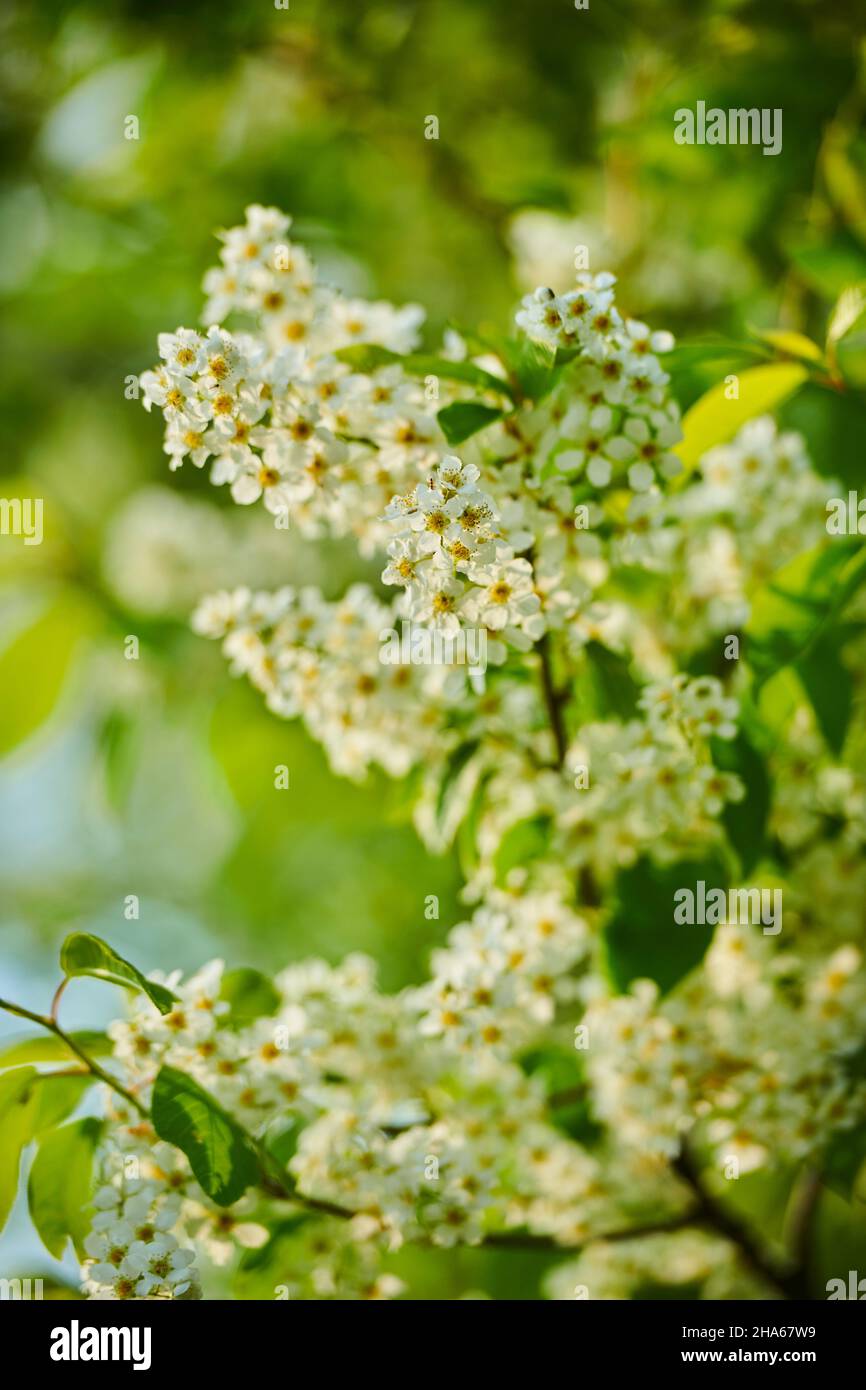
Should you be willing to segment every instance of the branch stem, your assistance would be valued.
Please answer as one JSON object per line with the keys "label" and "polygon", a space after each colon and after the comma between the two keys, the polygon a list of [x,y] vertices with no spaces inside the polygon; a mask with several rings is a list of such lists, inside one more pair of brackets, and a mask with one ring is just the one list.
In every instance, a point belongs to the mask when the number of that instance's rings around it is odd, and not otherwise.
{"label": "branch stem", "polygon": [[542,694],[555,745],[558,767],[564,767],[568,744],[562,710],[563,700],[562,692],[557,692],[553,679],[552,660],[549,633],[545,633],[535,646],[539,657]]}
{"label": "branch stem", "polygon": [[[42,1015],[0,998],[0,1009],[34,1023],[56,1035],[72,1053],[83,1063],[87,1070],[136,1109],[143,1118],[149,1118],[149,1113],[142,1103],[109,1072],[92,1059],[58,1023],[55,1018],[49,1015]],[[59,999],[56,993],[55,1002]]]}
{"label": "branch stem", "polygon": [[788,1299],[808,1298],[801,1269],[782,1271],[757,1247],[751,1234],[739,1218],[725,1208],[704,1186],[700,1167],[684,1144],[680,1157],[673,1164],[674,1170],[691,1191],[696,1203],[692,1220],[697,1224],[703,1224],[718,1233],[736,1247],[742,1263],[763,1282],[769,1284]]}

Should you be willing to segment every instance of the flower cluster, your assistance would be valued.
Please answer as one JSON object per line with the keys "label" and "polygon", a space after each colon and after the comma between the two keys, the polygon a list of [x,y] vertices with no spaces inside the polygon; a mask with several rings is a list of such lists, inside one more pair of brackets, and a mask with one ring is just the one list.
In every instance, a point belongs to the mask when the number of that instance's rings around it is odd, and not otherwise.
{"label": "flower cluster", "polygon": [[446,713],[463,695],[467,679],[465,668],[407,663],[390,665],[383,662],[383,639],[392,629],[397,615],[364,584],[353,585],[341,600],[329,604],[317,588],[285,588],[272,593],[254,593],[245,587],[212,595],[200,604],[193,618],[193,628],[202,635],[220,639],[235,674],[245,674],[264,695],[269,708],[283,717],[299,717],[327,752],[333,769],[347,776],[360,776],[375,762],[393,776],[402,776],[423,758],[437,756],[453,741],[446,728]]}
{"label": "flower cluster", "polygon": [[[236,1018],[219,962],[187,980],[168,977],[177,1004],[163,1017],[144,999],[110,1032],[124,1087],[146,1107],[160,1066],[183,1071],[239,1121],[264,1166],[257,1192],[221,1209],[200,1188],[184,1155],[159,1142],[147,1119],[114,1110],[85,1276],[93,1296],[189,1296],[238,1247],[268,1244],[259,1265],[290,1298],[393,1298],[405,1287],[388,1263],[400,1246],[539,1242],[583,1252],[547,1276],[550,1297],[624,1297],[659,1288],[708,1297],[762,1297],[774,1292],[772,1263],[737,1260],[729,1222],[708,1230],[721,1172],[823,1162],[837,1139],[854,1134],[866,1101],[861,1062],[866,993],[860,948],[866,785],[829,747],[804,688],[789,681],[790,713],[764,709],[748,660],[719,654],[719,635],[743,633],[756,591],[785,559],[826,541],[822,520],[830,484],[813,473],[803,441],[762,417],[704,455],[691,477],[681,467],[679,414],[660,360],[673,340],[620,313],[612,275],[580,275],[572,289],[527,294],[516,317],[520,338],[480,341],[449,334],[439,357],[417,355],[420,310],[346,299],[322,283],[277,210],[251,207],[244,226],[224,234],[221,266],[206,276],[206,327],[160,337],[161,366],[141,379],[146,403],[163,411],[172,467],[188,457],[243,505],[262,499],[278,528],[353,540],[365,563],[375,556],[382,588],[358,581],[335,601],[308,582],[270,592],[226,588],[201,601],[192,620],[281,717],[300,718],[340,774],[361,778],[373,764],[414,782],[416,826],[433,850],[458,842],[471,913],[432,954],[429,979],[394,996],[381,993],[367,959],[293,964],[275,979],[276,997],[253,1018]],[[666,977],[640,943],[616,955],[629,928],[629,874],[650,885],[710,854],[733,884],[765,877],[786,891],[785,936],[723,921],[694,949],[667,903],[655,904],[660,942],[673,941]],[[383,662],[383,637],[402,621],[447,637],[484,636],[489,666],[483,673],[435,661]],[[864,746],[862,702],[852,715],[851,746]],[[223,326],[231,313],[245,316],[242,332]]]}
{"label": "flower cluster", "polygon": [[866,1021],[866,992],[860,951],[849,945],[818,961],[792,957],[770,960],[747,928],[720,926],[706,960],[705,974],[668,1000],[661,1000],[653,983],[644,980],[630,994],[592,1002],[585,1019],[594,1043],[586,1054],[598,1112],[615,1126],[624,1143],[671,1156],[678,1152],[685,1135],[694,1129],[717,1156],[720,1170],[734,1159],[740,1172],[765,1166],[773,1155],[802,1160],[819,1151],[829,1131],[856,1126],[866,1103],[866,1081],[852,1078],[850,1064]]}

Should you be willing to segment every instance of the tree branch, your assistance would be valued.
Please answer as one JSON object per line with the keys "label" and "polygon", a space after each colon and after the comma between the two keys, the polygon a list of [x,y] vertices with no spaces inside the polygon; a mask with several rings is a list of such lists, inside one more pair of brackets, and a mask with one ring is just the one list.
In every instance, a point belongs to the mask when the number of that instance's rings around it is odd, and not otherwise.
{"label": "tree branch", "polygon": [[562,710],[563,699],[561,693],[556,691],[553,679],[549,633],[546,632],[536,644],[536,650],[539,656],[541,685],[544,702],[555,744],[557,757],[557,764],[560,768],[564,766],[568,745]]}
{"label": "tree branch", "polygon": [[63,1041],[66,1047],[81,1060],[87,1070],[119,1095],[145,1118],[149,1118],[149,1113],[145,1106],[110,1073],[85,1053],[72,1037],[56,1021],[53,1017],[39,1014],[0,998],[0,1008],[18,1017],[26,1019],[51,1032]]}
{"label": "tree branch", "polygon": [[680,1156],[673,1163],[674,1170],[690,1189],[696,1201],[693,1221],[705,1225],[721,1235],[736,1247],[742,1263],[762,1281],[771,1285],[786,1298],[803,1299],[808,1297],[800,1270],[782,1270],[756,1246],[751,1233],[740,1219],[724,1207],[703,1185],[700,1167],[684,1144]]}

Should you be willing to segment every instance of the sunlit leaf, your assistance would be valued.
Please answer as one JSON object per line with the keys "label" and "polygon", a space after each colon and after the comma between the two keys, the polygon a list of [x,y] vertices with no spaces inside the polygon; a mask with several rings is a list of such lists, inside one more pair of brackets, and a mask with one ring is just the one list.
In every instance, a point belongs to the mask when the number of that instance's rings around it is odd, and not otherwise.
{"label": "sunlit leaf", "polygon": [[75,1111],[88,1089],[94,1084],[96,1078],[90,1073],[79,1075],[55,1075],[40,1073],[38,1081],[35,1085],[36,1101],[33,1130],[37,1134],[57,1126]]}
{"label": "sunlit leaf", "polygon": [[774,330],[760,330],[758,336],[782,355],[817,363],[822,361],[822,353],[820,347],[812,340],[803,334],[794,331],[772,329]]}
{"label": "sunlit leaf", "polygon": [[517,822],[505,831],[493,858],[493,867],[497,885],[504,886],[509,875],[513,869],[521,867],[545,854],[550,838],[550,817],[540,815]]}
{"label": "sunlit leaf", "polygon": [[170,1012],[175,1002],[175,997],[169,989],[145,978],[139,970],[121,957],[106,943],[96,936],[84,933],[74,933],[66,938],[61,949],[60,962],[62,968],[69,977],[90,976],[142,992],[152,1001],[162,1014]]}
{"label": "sunlit leaf", "polygon": [[0,1230],[4,1226],[17,1194],[21,1151],[32,1137],[36,1103],[36,1089],[33,1083],[37,1073],[34,1067],[23,1067],[0,1076],[0,1169]]}
{"label": "sunlit leaf", "polygon": [[0,757],[9,753],[33,734],[46,722],[58,703],[79,644],[89,625],[88,609],[75,598],[65,595],[50,605],[33,624],[17,635],[0,654],[0,688],[4,692],[0,704]]}
{"label": "sunlit leaf", "polygon": [[234,1025],[243,1026],[257,1018],[273,1014],[279,1006],[281,996],[271,981],[259,971],[249,968],[237,968],[225,972],[222,977],[220,999],[230,1005],[229,1018]]}
{"label": "sunlit leaf", "polygon": [[[78,1061],[76,1057],[63,1040],[55,1035],[47,1034],[12,1040],[0,1053],[0,1070],[29,1063]],[[70,1031],[69,1036],[77,1042],[87,1054],[94,1057],[110,1055],[113,1049],[111,1041],[104,1033],[93,1030]]]}
{"label": "sunlit leaf", "polygon": [[676,451],[687,469],[693,468],[704,453],[715,446],[731,439],[746,422],[775,408],[808,379],[808,369],[795,363],[773,363],[749,368],[738,374],[738,396],[731,400],[724,380],[716,385],[689,409],[683,419],[683,439],[676,447]]}
{"label": "sunlit leaf", "polygon": [[94,1154],[104,1123],[96,1117],[86,1117],[46,1133],[41,1140],[31,1168],[28,1185],[28,1205],[33,1223],[47,1250],[56,1258],[60,1258],[70,1237],[79,1257],[84,1255],[83,1242],[91,1226],[89,1206],[93,1183]]}

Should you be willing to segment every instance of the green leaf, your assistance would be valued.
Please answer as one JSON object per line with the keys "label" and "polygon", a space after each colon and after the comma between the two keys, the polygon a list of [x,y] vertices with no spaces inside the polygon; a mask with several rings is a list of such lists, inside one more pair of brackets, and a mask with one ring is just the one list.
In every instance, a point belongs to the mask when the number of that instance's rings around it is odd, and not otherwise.
{"label": "green leaf", "polygon": [[771,784],[764,759],[742,729],[734,740],[712,739],[711,746],[714,763],[720,770],[736,774],[744,784],[746,795],[741,802],[726,804],[722,817],[728,837],[739,858],[742,874],[748,876],[766,852],[766,830],[771,802]]}
{"label": "green leaf", "polygon": [[698,340],[678,345],[663,357],[663,368],[670,378],[670,390],[684,409],[692,405],[722,378],[733,373],[738,374],[743,369],[771,360],[770,346],[756,342],[744,342],[718,337],[712,339]]}
{"label": "green leaf", "polygon": [[54,1128],[73,1113],[85,1093],[96,1080],[92,1074],[78,1075],[53,1075],[42,1072],[35,1086],[36,1104],[33,1126],[34,1135]]}
{"label": "green leaf", "polygon": [[820,363],[823,359],[822,351],[814,341],[801,333],[789,330],[756,330],[759,338],[771,345],[779,355],[809,362]]}
{"label": "green leaf", "polygon": [[0,687],[3,691],[3,700],[0,706],[0,757],[4,756],[27,739],[46,722],[57,704],[66,681],[76,649],[89,623],[89,610],[81,601],[67,596],[54,603],[25,631],[18,634],[0,654]]}
{"label": "green leaf", "polygon": [[457,381],[513,398],[515,391],[508,381],[470,362],[458,361],[420,354],[410,354],[403,360],[404,368],[409,374],[423,377],[434,376],[447,380]]}
{"label": "green leaf", "polygon": [[[13,1039],[0,1054],[0,1070],[28,1063],[53,1062],[57,1061],[66,1062],[78,1060],[63,1040],[52,1034]],[[111,1055],[113,1049],[111,1041],[104,1033],[91,1030],[79,1030],[69,1034],[88,1054],[95,1057]]]}
{"label": "green leaf", "polygon": [[106,797],[113,811],[119,815],[126,807],[132,789],[141,742],[141,722],[116,709],[108,713],[99,735],[100,751],[102,756]]}
{"label": "green leaf", "polygon": [[375,344],[358,344],[340,349],[334,354],[337,358],[351,366],[354,370],[368,375],[380,368],[403,360],[400,354]]}
{"label": "green leaf", "polygon": [[649,1279],[635,1285],[631,1290],[629,1296],[632,1301],[665,1301],[696,1302],[702,1300],[704,1284],[702,1279],[685,1279],[680,1282],[665,1283]]}
{"label": "green leaf", "polygon": [[230,1020],[233,1025],[243,1026],[257,1018],[272,1015],[279,1006],[281,996],[271,981],[259,971],[249,968],[237,968],[223,974],[220,995],[220,999],[230,1004]]}
{"label": "green leaf", "polygon": [[460,744],[448,754],[442,772],[437,791],[435,810],[436,825],[443,831],[447,817],[448,806],[451,794],[455,789],[461,774],[479,748],[480,742],[477,738]]}
{"label": "green leaf", "polygon": [[616,988],[624,993],[633,980],[643,978],[655,980],[664,994],[702,961],[714,933],[714,924],[679,925],[674,919],[676,890],[686,888],[695,891],[699,879],[706,883],[706,891],[727,886],[727,875],[720,862],[712,858],[681,862],[661,867],[644,857],[633,866],[618,873],[615,891],[615,908],[604,930],[603,937],[609,975]]}
{"label": "green leaf", "polygon": [[840,653],[841,642],[835,632],[814,639],[807,653],[796,663],[796,671],[814,710],[820,729],[832,751],[837,755],[841,755],[852,711],[854,691],[851,673],[842,661]]}
{"label": "green leaf", "polygon": [[303,1212],[283,1218],[273,1225],[269,1239],[261,1247],[248,1249],[243,1252],[233,1279],[232,1290],[234,1298],[246,1300],[273,1300],[279,1285],[290,1285],[297,1276],[294,1272],[305,1266],[309,1260],[305,1228],[313,1218],[310,1213]]}
{"label": "green leaf", "polygon": [[725,382],[720,382],[696,402],[683,417],[683,439],[675,448],[687,470],[693,469],[703,454],[711,448],[732,438],[746,422],[759,415],[772,410],[801,386],[808,378],[808,368],[794,363],[771,363],[750,368],[738,374],[739,392],[737,399],[727,399]]}
{"label": "green leaf", "polygon": [[590,1106],[585,1073],[582,1063],[582,1054],[574,1049],[554,1044],[530,1050],[519,1059],[520,1065],[525,1074],[542,1084],[546,1100],[556,1099],[556,1104],[550,1106],[548,1113],[549,1123],[574,1140],[588,1146],[597,1142],[603,1137],[603,1128],[594,1120]]}
{"label": "green leaf", "polygon": [[438,843],[443,849],[452,844],[473,803],[473,798],[483,774],[482,761],[475,757],[479,747],[479,740],[473,739],[460,744],[450,751],[437,775],[433,822]]}
{"label": "green leaf", "polygon": [[866,277],[866,256],[854,240],[845,233],[840,233],[832,241],[819,243],[790,243],[788,253],[793,263],[806,281],[828,299],[835,299],[848,285]]}
{"label": "green leaf", "polygon": [[501,409],[486,406],[470,402],[454,402],[437,412],[437,420],[449,444],[453,446],[459,444],[502,417],[503,413]]}
{"label": "green leaf", "polygon": [[96,936],[84,933],[74,933],[66,938],[61,949],[60,964],[68,977],[91,976],[115,984],[143,992],[154,1004],[163,1015],[170,1012],[176,1000],[174,994],[165,987],[146,979],[135,967],[121,957],[106,943]]}
{"label": "green leaf", "polygon": [[863,284],[847,285],[840,295],[832,311],[828,322],[826,340],[829,349],[839,343],[851,330],[866,311],[866,288]]}
{"label": "green leaf", "polygon": [[267,1139],[267,1149],[276,1161],[281,1170],[285,1171],[292,1157],[296,1153],[300,1137],[306,1126],[306,1122],[297,1116],[293,1116],[283,1128]]}
{"label": "green leaf", "polygon": [[34,1225],[46,1249],[56,1258],[61,1258],[70,1237],[80,1258],[84,1254],[83,1243],[91,1225],[89,1208],[93,1184],[94,1153],[103,1129],[103,1122],[95,1117],[87,1117],[48,1132],[42,1139],[31,1168],[28,1185],[28,1204]]}
{"label": "green leaf", "polygon": [[760,733],[762,750],[771,754],[784,737],[792,719],[803,704],[804,691],[793,667],[784,666],[752,692],[744,692],[743,698],[744,702],[752,699],[756,716],[752,732]]}
{"label": "green leaf", "polygon": [[822,1182],[850,1202],[855,1182],[866,1159],[866,1119],[857,1126],[851,1129],[840,1131],[833,1138],[826,1151],[822,1168]]}
{"label": "green leaf", "polygon": [[623,719],[631,718],[635,712],[639,695],[639,687],[631,674],[629,662],[600,643],[591,640],[586,646],[585,653],[596,688],[599,712],[608,717],[612,713]]}
{"label": "green leaf", "polygon": [[461,871],[465,880],[471,879],[477,868],[479,860],[477,841],[478,826],[485,803],[487,786],[492,774],[489,770],[480,774],[471,795],[466,813],[461,822],[456,839],[456,847]]}
{"label": "green leaf", "polygon": [[495,879],[497,886],[504,886],[507,878],[512,869],[523,866],[535,859],[544,855],[548,847],[551,818],[547,815],[538,815],[515,823],[505,832],[493,857]]}
{"label": "green leaf", "polygon": [[544,342],[526,337],[522,337],[516,340],[512,339],[507,340],[507,350],[510,356],[509,365],[513,371],[525,396],[538,401],[549,391],[553,384],[557,355],[555,347]]}
{"label": "green leaf", "polygon": [[745,629],[749,660],[759,685],[785,666],[801,662],[830,623],[841,614],[851,597],[866,580],[866,548],[856,541],[838,538],[830,545],[821,546],[798,557],[778,571],[753,598],[751,615]]}
{"label": "green leaf", "polygon": [[181,1149],[188,1158],[197,1181],[210,1198],[219,1205],[228,1206],[236,1202],[247,1188],[256,1181],[258,1170],[256,1156],[245,1133],[229,1114],[202,1088],[191,1078],[173,1067],[163,1066],[157,1076],[152,1095],[151,1118],[159,1138]]}
{"label": "green leaf", "polygon": [[810,381],[782,406],[779,416],[780,428],[803,433],[814,468],[824,476],[841,482],[843,490],[861,488],[863,480],[862,459],[866,450],[866,398],[856,391],[838,392]]}
{"label": "green leaf", "polygon": [[509,382],[469,362],[457,361],[425,354],[413,354],[401,355],[376,345],[361,344],[338,350],[334,355],[361,373],[369,374],[384,366],[398,363],[407,374],[420,377],[435,376],[442,379],[456,381],[513,397],[514,391]]}
{"label": "green leaf", "polygon": [[0,1230],[4,1226],[17,1194],[21,1151],[32,1137],[36,1103],[36,1095],[33,1081],[38,1074],[35,1068],[27,1066],[0,1076],[0,1134],[2,1138],[0,1145]]}

